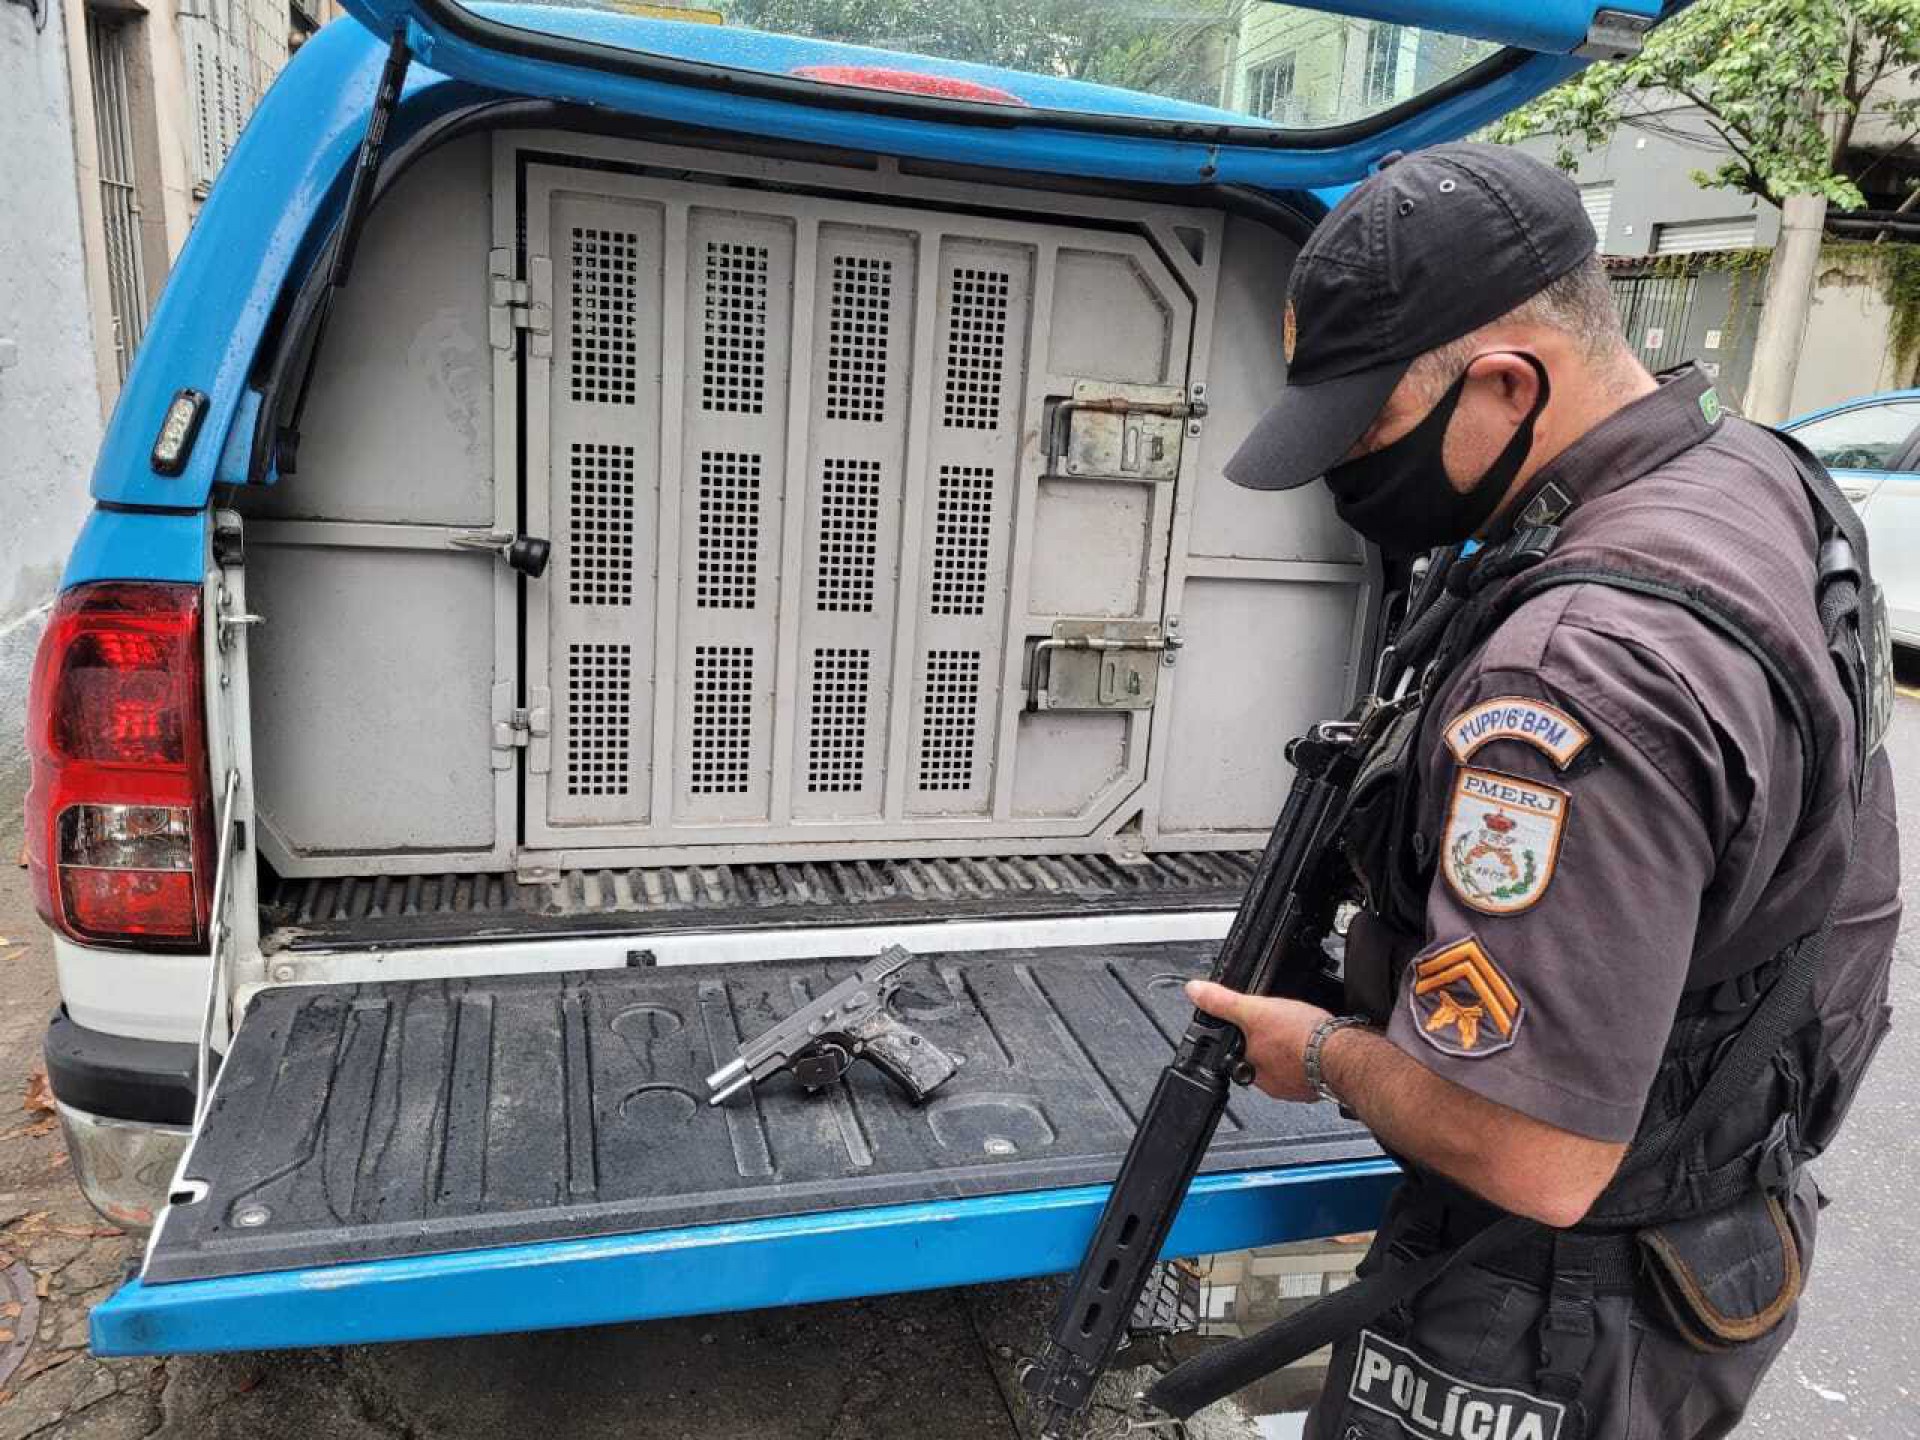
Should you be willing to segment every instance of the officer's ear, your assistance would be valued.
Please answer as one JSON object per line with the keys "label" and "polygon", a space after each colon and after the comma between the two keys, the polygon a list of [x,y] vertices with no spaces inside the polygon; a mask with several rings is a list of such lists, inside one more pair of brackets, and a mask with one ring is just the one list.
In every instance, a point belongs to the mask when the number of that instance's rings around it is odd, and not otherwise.
{"label": "officer's ear", "polygon": [[1467,368],[1468,388],[1476,392],[1484,404],[1491,404],[1515,427],[1521,424],[1533,410],[1541,393],[1541,376],[1530,358],[1515,351],[1490,351],[1475,357]]}

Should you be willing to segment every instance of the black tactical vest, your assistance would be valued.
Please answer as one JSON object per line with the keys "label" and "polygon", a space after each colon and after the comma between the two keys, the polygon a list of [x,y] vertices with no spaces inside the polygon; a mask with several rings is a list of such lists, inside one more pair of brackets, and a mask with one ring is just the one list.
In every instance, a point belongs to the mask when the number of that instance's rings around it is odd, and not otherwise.
{"label": "black tactical vest", "polygon": [[[1678,604],[1756,660],[1799,738],[1803,769],[1798,826],[1732,955],[1696,956],[1643,1117],[1637,1145],[1678,1127],[1695,1107],[1717,1059],[1751,1020],[1797,951],[1824,937],[1850,856],[1860,799],[1873,774],[1891,707],[1891,663],[1882,600],[1868,573],[1865,539],[1856,515],[1822,467],[1795,442],[1740,422],[1727,439],[1752,452],[1756,469],[1779,474],[1790,459],[1817,524],[1818,594],[1776,583],[1781,559],[1732,502],[1714,509],[1662,506],[1658,470],[1586,503],[1555,485],[1522,504],[1519,530],[1468,557],[1437,555],[1381,670],[1430,696],[1526,601],[1557,587],[1590,583],[1621,588]],[[1653,1169],[1626,1167],[1587,1219],[1590,1228],[1624,1228],[1716,1209],[1759,1187],[1776,1191],[1832,1138],[1886,1021],[1880,1013],[1863,1020],[1870,1042],[1836,1054],[1810,996],[1794,1009],[1765,1076],[1690,1123],[1684,1145]],[[1366,759],[1354,791],[1346,839],[1371,914],[1358,920],[1369,951],[1390,963],[1349,968],[1349,1005],[1380,1020],[1399,987],[1399,969],[1418,947],[1436,865],[1417,829],[1420,734],[1434,719],[1415,708],[1386,731]]]}

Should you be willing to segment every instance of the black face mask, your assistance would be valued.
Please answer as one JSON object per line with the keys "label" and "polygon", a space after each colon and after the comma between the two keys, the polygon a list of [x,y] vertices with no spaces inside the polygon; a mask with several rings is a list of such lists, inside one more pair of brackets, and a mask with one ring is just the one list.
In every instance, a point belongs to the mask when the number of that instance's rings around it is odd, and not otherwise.
{"label": "black face mask", "polygon": [[1395,442],[1330,468],[1324,477],[1341,519],[1389,554],[1408,555],[1465,541],[1478,532],[1496,510],[1530,452],[1536,423],[1551,395],[1546,368],[1534,355],[1513,351],[1533,367],[1540,381],[1538,398],[1502,452],[1466,492],[1457,491],[1447,479],[1442,456],[1446,433],[1468,378],[1465,370],[1416,427]]}

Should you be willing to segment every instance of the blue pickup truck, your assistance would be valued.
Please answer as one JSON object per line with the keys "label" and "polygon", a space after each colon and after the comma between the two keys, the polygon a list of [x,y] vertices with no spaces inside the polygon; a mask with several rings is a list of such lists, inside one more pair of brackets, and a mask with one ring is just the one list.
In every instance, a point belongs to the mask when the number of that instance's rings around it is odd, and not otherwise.
{"label": "blue pickup truck", "polygon": [[[1286,788],[1283,738],[1345,706],[1366,673],[1392,580],[1314,492],[1267,496],[1230,487],[1220,467],[1285,375],[1279,320],[1290,261],[1319,213],[1386,153],[1465,135],[1595,58],[1630,54],[1662,12],[1655,0],[1343,0],[1327,6],[745,2],[730,10],[351,0],[280,76],[234,149],[163,296],[113,419],[34,679],[28,847],[64,996],[45,1048],[78,1179],[103,1214],[151,1233],[139,1275],[93,1313],[94,1349],[117,1355],[388,1340],[629,1320],[1035,1275],[1072,1267],[1182,1014],[1180,982],[1207,966]],[[1233,1103],[1167,1248],[1180,1256],[1366,1227],[1393,1168],[1331,1107],[1282,1106],[1249,1091]],[[893,1010],[958,1064],[931,1100],[913,1105],[866,1065],[813,1090],[782,1074],[714,1106],[705,1083],[751,1039],[892,945],[911,951]]]}

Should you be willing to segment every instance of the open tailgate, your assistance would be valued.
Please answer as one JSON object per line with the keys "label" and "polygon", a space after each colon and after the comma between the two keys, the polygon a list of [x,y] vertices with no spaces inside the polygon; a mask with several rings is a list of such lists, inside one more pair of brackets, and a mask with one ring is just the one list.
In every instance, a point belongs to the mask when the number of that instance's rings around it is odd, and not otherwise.
{"label": "open tailgate", "polygon": [[[815,1096],[784,1075],[720,1108],[706,1105],[703,1079],[750,1037],[856,967],[854,960],[629,969],[264,991],[247,1010],[177,1188],[152,1242],[142,1277],[95,1313],[95,1347],[106,1353],[400,1338],[686,1313],[1043,1273],[1072,1265],[1188,1007],[1179,986],[1212,960],[1210,942],[924,955],[907,970],[895,1009],[963,1065],[928,1105],[913,1106],[869,1066]],[[1391,1171],[1364,1132],[1329,1106],[1282,1105],[1250,1090],[1235,1094],[1169,1254],[1235,1247],[1371,1224]],[[517,1279],[596,1258],[619,1260],[614,1270],[522,1306],[493,1295],[491,1309],[437,1308],[432,1277],[456,1277],[461,1295],[494,1268]],[[833,1236],[859,1238],[836,1269],[820,1246]]]}

